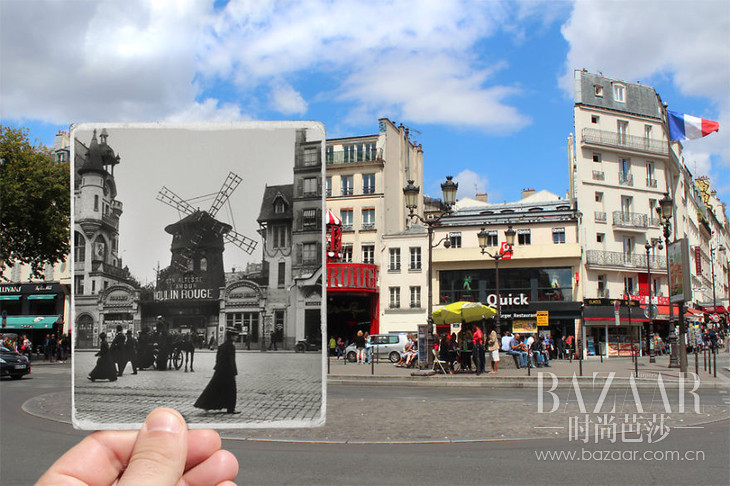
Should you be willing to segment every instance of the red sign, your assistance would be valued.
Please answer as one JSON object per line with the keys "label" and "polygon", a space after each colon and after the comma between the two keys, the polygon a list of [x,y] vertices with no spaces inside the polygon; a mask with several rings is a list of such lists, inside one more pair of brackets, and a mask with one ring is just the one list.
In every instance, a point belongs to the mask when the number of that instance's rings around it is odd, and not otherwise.
{"label": "red sign", "polygon": [[700,247],[698,246],[696,247],[695,248],[695,254],[696,274],[701,276],[702,272],[701,251]]}
{"label": "red sign", "polygon": [[500,248],[499,252],[502,256],[503,254],[502,259],[511,259],[513,252],[511,245],[510,245],[506,242],[502,242]]}
{"label": "red sign", "polygon": [[378,292],[378,266],[367,264],[339,263],[327,263],[327,279],[328,291],[359,291]]}

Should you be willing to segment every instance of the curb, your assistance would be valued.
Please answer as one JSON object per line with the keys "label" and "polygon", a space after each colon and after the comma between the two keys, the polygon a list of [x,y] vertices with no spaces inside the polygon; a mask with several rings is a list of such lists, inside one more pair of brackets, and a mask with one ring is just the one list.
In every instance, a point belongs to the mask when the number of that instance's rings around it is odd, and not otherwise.
{"label": "curb", "polygon": [[[399,386],[403,385],[416,386],[473,387],[498,388],[538,388],[540,383],[537,377],[513,377],[491,378],[466,377],[460,378],[437,376],[361,376],[327,375],[327,385],[362,385]],[[607,377],[569,376],[556,376],[557,383],[556,388],[568,388],[573,386],[573,378],[582,387],[587,385],[602,386],[608,382]],[[678,389],[682,387],[688,391],[694,389],[694,381],[690,379],[682,383],[677,378],[667,379],[663,378],[662,381],[665,389]],[[632,379],[637,389],[657,389],[657,380],[650,378]],[[718,382],[704,382],[700,380],[699,389],[730,389],[730,385]],[[626,377],[615,377],[611,382],[611,386],[620,386],[629,387],[632,380]],[[546,389],[552,389],[553,381],[548,377],[542,381],[542,386]]]}

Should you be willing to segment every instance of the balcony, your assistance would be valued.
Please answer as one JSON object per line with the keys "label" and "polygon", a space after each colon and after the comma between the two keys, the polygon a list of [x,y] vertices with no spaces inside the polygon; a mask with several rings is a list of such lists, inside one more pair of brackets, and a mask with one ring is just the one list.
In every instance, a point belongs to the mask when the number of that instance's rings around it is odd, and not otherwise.
{"label": "balcony", "polygon": [[[646,271],[647,267],[647,258],[646,254],[636,254],[620,252],[614,252],[599,250],[586,250],[586,264],[591,265],[609,267],[619,267],[623,269],[628,268],[638,271]],[[661,255],[651,255],[649,261],[651,269],[666,271],[666,258]]]}
{"label": "balcony", "polygon": [[92,273],[100,273],[120,279],[126,280],[128,274],[121,268],[113,266],[102,261],[92,261]]}
{"label": "balcony", "polygon": [[381,161],[381,157],[378,154],[376,149],[371,150],[355,151],[341,151],[331,152],[326,154],[326,165],[337,165],[364,162],[370,162]]}
{"label": "balcony", "polygon": [[592,179],[594,180],[598,180],[602,181],[605,180],[605,172],[601,171],[593,170],[592,173]]}
{"label": "balcony", "polygon": [[613,211],[613,224],[616,226],[620,226],[630,228],[635,228],[644,229],[648,227],[648,217],[646,214],[617,211]]}
{"label": "balcony", "polygon": [[595,222],[606,223],[607,217],[606,212],[600,211],[595,211],[594,214]]}
{"label": "balcony", "polygon": [[647,187],[656,188],[657,188],[657,180],[652,178],[647,178],[646,183]]}
{"label": "balcony", "polygon": [[618,180],[620,185],[631,186],[633,186],[633,175],[629,172],[630,173],[619,172]]}
{"label": "balcony", "polygon": [[598,288],[597,290],[596,297],[599,298],[609,298],[609,293],[608,289],[604,288]]}
{"label": "balcony", "polygon": [[668,155],[668,146],[666,142],[661,140],[655,140],[621,133],[589,128],[584,128],[582,134],[582,143],[606,147],[616,148],[649,153],[663,155]]}
{"label": "balcony", "polygon": [[361,229],[362,231],[366,231],[375,230],[375,223],[363,223]]}

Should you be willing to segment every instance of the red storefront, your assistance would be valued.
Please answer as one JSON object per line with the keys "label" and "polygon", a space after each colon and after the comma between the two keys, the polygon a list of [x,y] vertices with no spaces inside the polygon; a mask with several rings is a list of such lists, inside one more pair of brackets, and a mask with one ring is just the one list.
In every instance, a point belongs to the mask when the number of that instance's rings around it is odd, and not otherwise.
{"label": "red storefront", "polygon": [[379,332],[379,305],[378,266],[369,264],[343,263],[327,262],[327,297],[328,301],[327,316],[328,336],[341,337],[351,340],[358,330],[369,331],[372,335]]}

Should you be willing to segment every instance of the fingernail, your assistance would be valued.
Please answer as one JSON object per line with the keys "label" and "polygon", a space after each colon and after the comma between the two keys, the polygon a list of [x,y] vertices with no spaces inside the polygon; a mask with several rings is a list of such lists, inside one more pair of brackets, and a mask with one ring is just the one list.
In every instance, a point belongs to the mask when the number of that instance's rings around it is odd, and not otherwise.
{"label": "fingernail", "polygon": [[148,417],[146,424],[148,431],[161,431],[171,433],[179,433],[182,429],[182,424],[179,417],[167,411],[156,411]]}

